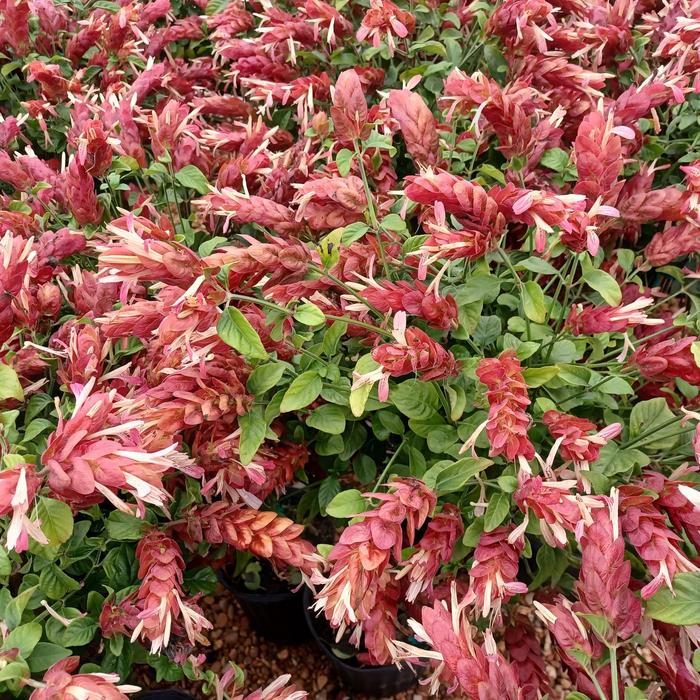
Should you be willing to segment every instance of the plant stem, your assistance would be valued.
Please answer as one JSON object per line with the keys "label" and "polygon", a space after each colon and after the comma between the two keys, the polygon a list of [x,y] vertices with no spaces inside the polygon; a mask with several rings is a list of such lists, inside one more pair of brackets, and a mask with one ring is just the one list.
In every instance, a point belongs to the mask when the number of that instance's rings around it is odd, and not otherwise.
{"label": "plant stem", "polygon": [[601,699],[602,700],[608,700],[608,699],[598,681],[593,671],[589,672],[589,676]]}
{"label": "plant stem", "polygon": [[383,245],[382,236],[382,228],[379,223],[374,206],[374,202],[363,161],[363,153],[357,138],[354,142],[355,155],[357,159],[366,198],[370,221],[375,231],[380,252],[380,256],[384,273],[387,278],[391,279]]}
{"label": "plant stem", "polygon": [[609,647],[610,655],[611,678],[612,688],[612,700],[619,700],[618,673],[617,660],[616,647],[614,646]]}
{"label": "plant stem", "polygon": [[644,442],[646,438],[652,436],[665,428],[674,424],[682,419],[678,416],[674,416],[671,420],[667,421],[660,425],[651,428],[643,432],[634,439],[625,444],[624,447],[627,448],[640,442]]}
{"label": "plant stem", "polygon": [[[294,311],[286,308],[274,303],[251,296],[233,293],[228,293],[229,299],[248,302],[252,303],[278,311],[288,316],[294,316]],[[351,325],[362,327],[385,336],[392,336],[391,332],[371,324],[350,318],[340,317],[333,315],[324,314],[326,319],[345,322]]]}
{"label": "plant stem", "polygon": [[380,475],[376,483],[374,488],[372,489],[372,493],[376,492],[380,486],[387,475],[389,470],[392,466],[407,441],[404,439],[396,450],[392,456],[384,469]]}
{"label": "plant stem", "polygon": [[[500,245],[497,246],[497,250],[507,267],[522,294],[524,289],[524,285],[517,272],[513,266],[507,254]],[[530,320],[525,313],[523,308],[523,315],[525,318],[526,323],[527,339],[531,340],[531,333]]]}

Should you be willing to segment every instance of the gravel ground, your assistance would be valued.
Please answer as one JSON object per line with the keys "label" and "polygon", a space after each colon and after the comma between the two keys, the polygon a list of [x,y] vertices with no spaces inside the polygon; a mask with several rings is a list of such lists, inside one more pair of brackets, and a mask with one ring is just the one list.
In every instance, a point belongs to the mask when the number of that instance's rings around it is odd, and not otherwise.
{"label": "gravel ground", "polygon": [[[287,647],[270,642],[257,635],[231,592],[219,585],[215,594],[202,599],[202,606],[207,617],[215,626],[209,637],[211,644],[207,651],[207,667],[221,673],[229,660],[244,668],[246,675],[245,691],[250,692],[269,683],[280,675],[289,673],[298,686],[308,691],[310,700],[370,700],[365,696],[352,694],[342,688],[326,658],[312,642]],[[550,700],[561,700],[573,689],[555,653],[549,634],[534,619],[544,651],[547,671],[552,683],[549,695]],[[422,700],[428,697],[427,689],[417,684],[414,689],[392,696],[393,700]],[[623,658],[623,678],[643,676],[635,657]],[[150,668],[145,675],[139,675],[136,681],[145,688],[172,687],[172,683],[156,683]],[[211,696],[204,696],[195,683],[184,681],[176,685],[186,689],[200,700],[211,700]]]}

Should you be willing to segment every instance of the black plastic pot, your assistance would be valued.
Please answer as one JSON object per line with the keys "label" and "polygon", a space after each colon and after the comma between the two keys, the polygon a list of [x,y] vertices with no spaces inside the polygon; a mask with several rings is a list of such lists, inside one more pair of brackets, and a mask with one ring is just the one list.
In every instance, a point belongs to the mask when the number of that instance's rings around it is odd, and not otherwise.
{"label": "black plastic pot", "polygon": [[224,586],[232,592],[248,617],[254,630],[266,639],[279,644],[288,645],[298,644],[308,640],[310,636],[304,615],[302,590],[294,591],[288,589],[276,592],[250,591],[228,576],[225,569],[219,569],[219,577]]}
{"label": "black plastic pot", "polygon": [[391,696],[406,690],[417,684],[417,678],[413,670],[407,666],[400,668],[394,665],[362,667],[340,658],[334,654],[328,642],[323,639],[320,632],[326,624],[325,620],[316,617],[310,607],[313,601],[310,589],[304,588],[304,612],[311,635],[317,645],[328,659],[342,683],[346,688],[356,693],[379,697]]}
{"label": "black plastic pot", "polygon": [[195,700],[193,696],[186,692],[178,689],[160,689],[145,692],[135,696],[135,700]]}

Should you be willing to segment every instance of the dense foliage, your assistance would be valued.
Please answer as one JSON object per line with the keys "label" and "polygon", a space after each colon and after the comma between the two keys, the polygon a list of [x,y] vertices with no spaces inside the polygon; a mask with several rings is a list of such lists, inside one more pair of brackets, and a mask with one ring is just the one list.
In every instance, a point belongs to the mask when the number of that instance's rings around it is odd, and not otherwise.
{"label": "dense foliage", "polygon": [[[365,664],[412,663],[431,687],[476,700],[535,700],[553,691],[539,640],[551,638],[578,699],[700,698],[700,340],[700,283],[700,4],[689,0],[520,0],[465,2],[198,0],[107,1],[0,0],[0,620],[0,694],[34,699],[125,698],[136,664],[150,664],[160,680],[195,679],[218,698],[238,698],[244,675],[234,664],[219,677],[207,668],[204,652],[211,624],[200,604],[223,564],[251,585],[265,585],[265,573],[314,588],[316,613]],[[249,700],[307,697],[284,677]]]}

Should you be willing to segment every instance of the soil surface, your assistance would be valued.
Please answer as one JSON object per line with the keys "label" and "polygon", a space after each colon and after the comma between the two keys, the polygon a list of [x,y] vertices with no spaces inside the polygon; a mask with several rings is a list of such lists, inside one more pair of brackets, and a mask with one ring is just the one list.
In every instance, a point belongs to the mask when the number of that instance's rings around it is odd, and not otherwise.
{"label": "soil surface", "polygon": [[[309,693],[309,700],[370,700],[367,696],[354,694],[341,687],[326,657],[312,642],[291,646],[278,645],[258,636],[251,627],[249,620],[230,591],[219,585],[215,593],[202,599],[203,612],[215,627],[209,634],[211,646],[205,650],[208,660],[206,667],[221,673],[229,660],[241,666],[246,674],[245,693],[265,686],[283,674],[291,674],[292,680]],[[547,671],[552,683],[549,700],[561,700],[573,689],[552,646],[549,634],[536,622],[537,630],[545,655]],[[156,683],[152,670],[142,667],[135,681],[145,689],[176,686],[187,690],[199,700],[211,700],[211,696],[205,696],[195,683],[185,680],[179,683]],[[622,661],[622,677],[628,679],[643,675],[637,658],[629,656]],[[417,684],[414,689],[392,696],[390,700],[421,700],[430,697],[426,688]]]}

